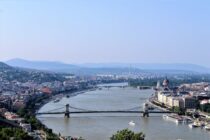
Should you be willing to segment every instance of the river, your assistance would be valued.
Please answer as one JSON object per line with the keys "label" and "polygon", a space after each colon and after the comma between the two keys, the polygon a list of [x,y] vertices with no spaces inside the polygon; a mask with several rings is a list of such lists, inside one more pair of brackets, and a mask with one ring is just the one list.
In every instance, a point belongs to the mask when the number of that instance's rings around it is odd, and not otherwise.
{"label": "river", "polygon": [[[188,140],[210,140],[210,132],[200,128],[195,129],[191,129],[186,125],[176,125],[174,122],[166,121],[162,118],[162,114],[150,114],[150,118],[143,118],[141,114],[71,114],[71,119],[64,118],[64,115],[47,115],[37,116],[39,120],[48,127],[52,129],[56,133],[60,133],[65,136],[80,136],[88,140],[109,140],[110,137],[119,130],[127,128],[136,132],[143,132],[146,136],[146,140],[175,140],[179,139]],[[142,105],[154,92],[153,90],[139,90],[135,88],[129,87],[123,88],[117,87],[113,87],[108,89],[103,87],[102,90],[89,91],[70,98],[63,97],[59,103],[50,102],[43,106],[38,112],[43,112],[54,109],[63,107],[67,104],[79,108],[89,110],[124,110]],[[135,126],[129,126],[129,123],[132,119],[136,124]],[[142,108],[138,108],[140,109],[135,110],[142,110]],[[64,108],[59,111],[65,110]]]}

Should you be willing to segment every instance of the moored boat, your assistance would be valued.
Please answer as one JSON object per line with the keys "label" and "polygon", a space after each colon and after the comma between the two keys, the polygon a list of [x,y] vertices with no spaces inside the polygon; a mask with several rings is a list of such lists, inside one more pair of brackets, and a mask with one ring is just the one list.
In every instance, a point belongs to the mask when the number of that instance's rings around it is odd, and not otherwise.
{"label": "moored boat", "polygon": [[135,125],[134,121],[130,121],[132,122],[129,122],[130,127],[131,126],[135,126]]}
{"label": "moored boat", "polygon": [[163,119],[167,119],[167,115],[164,114],[163,117]]}
{"label": "moored boat", "polygon": [[189,124],[193,123],[193,120],[191,118],[185,117],[184,116],[183,123],[185,124]]}
{"label": "moored boat", "polygon": [[201,127],[201,123],[199,121],[195,121],[191,124],[189,124],[189,127],[192,128],[196,128]]}
{"label": "moored boat", "polygon": [[55,99],[54,102],[55,103],[59,102],[61,100],[59,99]]}
{"label": "moored boat", "polygon": [[209,124],[204,127],[205,129],[210,131],[210,124]]}
{"label": "moored boat", "polygon": [[163,118],[167,120],[172,121],[178,124],[181,123],[183,123],[183,118],[181,116],[174,114],[170,114],[172,115],[163,115]]}
{"label": "moored boat", "polygon": [[183,123],[183,119],[181,118],[177,118],[175,122],[178,124]]}

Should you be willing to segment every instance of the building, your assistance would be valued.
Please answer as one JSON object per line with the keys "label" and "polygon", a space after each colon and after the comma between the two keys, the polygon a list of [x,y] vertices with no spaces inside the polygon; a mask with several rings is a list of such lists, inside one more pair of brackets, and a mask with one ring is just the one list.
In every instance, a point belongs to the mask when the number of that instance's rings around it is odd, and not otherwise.
{"label": "building", "polygon": [[184,104],[183,108],[186,109],[195,109],[196,107],[196,101],[197,101],[195,97],[191,96],[184,96],[186,97],[182,97],[183,101],[183,106]]}
{"label": "building", "polygon": [[183,100],[179,97],[175,97],[173,100],[173,106],[171,107],[176,107],[183,108]]}
{"label": "building", "polygon": [[13,109],[17,110],[20,109],[24,108],[26,105],[26,103],[22,100],[16,100],[13,104]]}
{"label": "building", "polygon": [[168,98],[168,102],[167,106],[173,107],[174,105],[174,97],[170,96]]}
{"label": "building", "polygon": [[206,99],[200,101],[200,105],[210,104],[210,100]]}
{"label": "building", "polygon": [[173,108],[173,107],[177,107],[182,108],[183,106],[183,101],[181,97],[177,97],[169,96],[168,99],[167,106]]}
{"label": "building", "polygon": [[167,105],[168,103],[168,97],[170,97],[173,93],[169,91],[159,91],[157,97],[158,95],[158,100],[159,102],[164,104]]}
{"label": "building", "polygon": [[51,89],[47,87],[44,87],[40,89],[40,93],[41,92],[45,94],[52,94],[52,93]]}
{"label": "building", "polygon": [[5,113],[6,111],[7,113],[7,109],[3,108],[0,108],[0,114],[2,117]]}
{"label": "building", "polygon": [[25,132],[31,132],[32,131],[31,124],[20,123],[21,128],[22,127]]}
{"label": "building", "polygon": [[9,120],[13,120],[18,118],[20,117],[16,114],[11,112],[5,112],[4,114],[5,118]]}

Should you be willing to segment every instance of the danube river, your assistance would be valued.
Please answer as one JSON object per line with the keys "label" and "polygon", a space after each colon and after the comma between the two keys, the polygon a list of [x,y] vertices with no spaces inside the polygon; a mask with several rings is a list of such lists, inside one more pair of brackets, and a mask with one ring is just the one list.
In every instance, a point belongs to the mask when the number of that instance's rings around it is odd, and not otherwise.
{"label": "danube river", "polygon": [[[150,114],[150,118],[143,118],[141,114],[72,114],[70,119],[64,118],[64,115],[46,115],[38,116],[39,120],[48,127],[52,129],[56,133],[60,133],[64,136],[80,136],[88,140],[109,140],[110,137],[119,130],[127,128],[136,132],[144,132],[146,135],[146,140],[175,140],[179,139],[188,140],[210,140],[210,132],[200,128],[195,129],[191,129],[186,125],[177,125],[173,122],[163,120],[162,114]],[[43,112],[54,109],[58,108],[62,108],[64,105],[69,104],[74,107],[83,109],[88,110],[124,110],[142,105],[154,92],[153,90],[139,90],[135,88],[127,87],[125,88],[113,87],[108,89],[103,87],[101,90],[89,91],[70,98],[63,97],[58,103],[50,102],[42,107],[38,112]],[[134,121],[136,125],[131,127],[129,124],[130,121]],[[142,108],[136,108],[136,110],[142,110]],[[58,111],[65,111],[62,109]]]}

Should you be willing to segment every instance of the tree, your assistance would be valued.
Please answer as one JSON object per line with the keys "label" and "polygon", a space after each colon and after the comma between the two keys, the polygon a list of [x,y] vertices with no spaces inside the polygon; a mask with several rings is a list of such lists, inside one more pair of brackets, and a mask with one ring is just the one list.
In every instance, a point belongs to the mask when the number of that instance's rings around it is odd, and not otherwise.
{"label": "tree", "polygon": [[203,104],[205,105],[200,105],[200,110],[204,112],[210,113],[210,104]]}
{"label": "tree", "polygon": [[123,129],[125,130],[118,131],[116,135],[115,133],[110,139],[111,140],[144,140],[145,138],[145,136],[142,132],[138,133],[134,133],[134,132],[127,129]]}
{"label": "tree", "polygon": [[185,115],[185,111],[186,113],[185,109],[183,109],[179,107],[175,107],[177,106],[173,107],[173,110],[174,112],[179,114],[180,115]]}
{"label": "tree", "polygon": [[10,140],[12,138],[15,140],[33,140],[33,138],[27,135],[27,133],[22,130],[18,128],[0,128],[0,140]]}

